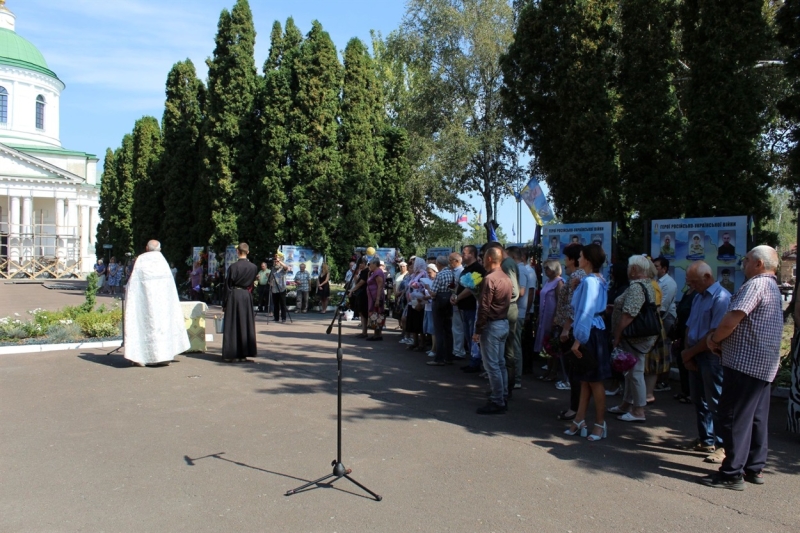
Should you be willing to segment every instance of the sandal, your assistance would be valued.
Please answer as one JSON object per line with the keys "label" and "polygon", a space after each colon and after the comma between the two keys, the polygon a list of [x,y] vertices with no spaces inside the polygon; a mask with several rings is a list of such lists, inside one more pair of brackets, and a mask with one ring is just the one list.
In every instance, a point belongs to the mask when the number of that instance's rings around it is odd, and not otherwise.
{"label": "sandal", "polygon": [[628,411],[623,409],[618,406],[614,406],[607,409],[607,412],[615,414],[623,414],[628,413]]}
{"label": "sandal", "polygon": [[567,410],[563,410],[558,414],[557,418],[560,420],[566,420],[564,421],[574,420],[576,413],[574,413],[570,415],[565,414],[571,410],[567,409]]}
{"label": "sandal", "polygon": [[679,393],[674,395],[673,396],[674,399],[681,403],[688,404],[689,404],[693,403],[690,397],[682,393]]}

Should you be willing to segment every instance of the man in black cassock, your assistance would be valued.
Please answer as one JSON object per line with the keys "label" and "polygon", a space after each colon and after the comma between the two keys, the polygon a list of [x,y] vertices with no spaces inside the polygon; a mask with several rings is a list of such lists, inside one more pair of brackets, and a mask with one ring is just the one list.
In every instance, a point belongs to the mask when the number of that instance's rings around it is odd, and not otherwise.
{"label": "man in black cassock", "polygon": [[224,362],[247,361],[246,357],[254,357],[257,353],[257,348],[254,319],[253,302],[251,293],[257,274],[257,266],[247,260],[249,246],[245,243],[240,243],[237,248],[238,261],[229,267],[224,286],[223,306],[225,311],[222,357]]}

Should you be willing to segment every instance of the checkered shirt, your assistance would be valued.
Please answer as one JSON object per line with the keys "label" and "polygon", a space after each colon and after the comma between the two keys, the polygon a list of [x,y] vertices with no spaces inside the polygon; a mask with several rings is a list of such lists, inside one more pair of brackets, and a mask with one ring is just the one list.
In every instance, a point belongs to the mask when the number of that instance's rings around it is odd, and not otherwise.
{"label": "checkered shirt", "polygon": [[777,374],[780,357],[780,349],[783,327],[783,318],[780,292],[775,275],[770,274],[761,274],[747,280],[731,299],[727,312],[742,310],[746,315],[730,335],[722,341],[722,365],[763,381],[772,382]]}
{"label": "checkered shirt", "polygon": [[447,267],[439,272],[433,282],[431,292],[434,294],[448,292],[452,291],[451,284],[454,285],[455,281],[454,273],[451,268]]}
{"label": "checkered shirt", "polygon": [[296,286],[296,290],[303,292],[309,292],[309,285],[310,275],[308,271],[298,271],[294,278]]}

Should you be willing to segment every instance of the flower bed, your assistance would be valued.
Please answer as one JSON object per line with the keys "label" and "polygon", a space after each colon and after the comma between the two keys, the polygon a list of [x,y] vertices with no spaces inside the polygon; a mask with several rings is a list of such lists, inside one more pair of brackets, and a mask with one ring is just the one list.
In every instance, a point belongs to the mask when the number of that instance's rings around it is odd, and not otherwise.
{"label": "flower bed", "polygon": [[17,313],[10,317],[0,318],[0,345],[67,343],[90,339],[102,339],[117,338],[121,335],[120,326],[122,315],[121,309],[118,305],[111,308],[102,305],[96,309],[88,311],[80,307],[67,307],[57,311],[46,311],[39,309],[28,311],[30,318],[24,319]]}

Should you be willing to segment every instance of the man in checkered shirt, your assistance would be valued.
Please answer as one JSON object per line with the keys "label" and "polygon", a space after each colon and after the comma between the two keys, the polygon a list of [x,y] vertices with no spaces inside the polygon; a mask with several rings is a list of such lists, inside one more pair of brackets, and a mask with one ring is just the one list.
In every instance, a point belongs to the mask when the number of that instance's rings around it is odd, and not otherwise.
{"label": "man in checkered shirt", "polygon": [[707,338],[708,347],[715,353],[720,354],[723,368],[723,386],[718,408],[721,436],[726,454],[718,473],[702,478],[701,483],[711,487],[744,490],[744,481],[763,485],[762,471],[765,466],[768,448],[767,437],[771,384],[778,371],[783,323],[781,297],[775,274],[779,262],[777,252],[771,247],[762,245],[754,248],[742,259],[746,282],[731,299],[728,310],[716,330],[712,330]]}
{"label": "man in checkered shirt", "polygon": [[450,297],[455,286],[455,279],[453,271],[448,265],[448,256],[439,256],[435,262],[439,271],[430,290],[433,295],[432,312],[436,344],[434,348],[435,359],[426,363],[431,366],[441,366],[453,364],[454,357],[453,352],[452,319],[453,310],[450,301]]}

